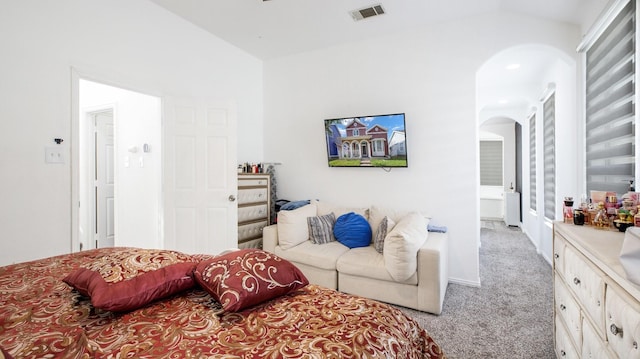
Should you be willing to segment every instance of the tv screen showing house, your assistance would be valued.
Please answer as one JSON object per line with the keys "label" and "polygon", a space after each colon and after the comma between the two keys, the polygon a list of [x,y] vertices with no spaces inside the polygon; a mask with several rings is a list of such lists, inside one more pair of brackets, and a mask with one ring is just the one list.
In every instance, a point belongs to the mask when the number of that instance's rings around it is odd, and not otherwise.
{"label": "tv screen showing house", "polygon": [[392,114],[358,117],[350,117],[324,120],[328,163],[329,167],[378,167],[387,168],[408,166],[405,123],[405,113]]}

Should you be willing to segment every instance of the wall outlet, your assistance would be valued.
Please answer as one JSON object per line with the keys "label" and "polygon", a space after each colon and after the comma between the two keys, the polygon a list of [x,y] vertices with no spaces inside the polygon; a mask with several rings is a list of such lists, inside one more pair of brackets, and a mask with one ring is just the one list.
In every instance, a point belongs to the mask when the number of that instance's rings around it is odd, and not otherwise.
{"label": "wall outlet", "polygon": [[62,148],[58,147],[46,147],[45,150],[45,163],[60,164],[61,164],[65,163],[64,152]]}

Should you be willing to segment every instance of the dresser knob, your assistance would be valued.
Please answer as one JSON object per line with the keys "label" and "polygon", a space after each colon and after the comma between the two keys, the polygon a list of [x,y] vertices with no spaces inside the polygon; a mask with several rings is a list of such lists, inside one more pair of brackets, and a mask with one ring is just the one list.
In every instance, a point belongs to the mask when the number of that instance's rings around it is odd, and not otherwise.
{"label": "dresser knob", "polygon": [[621,338],[623,336],[623,332],[622,328],[618,328],[615,324],[611,324],[610,329],[610,330],[613,335],[620,335]]}
{"label": "dresser knob", "polygon": [[563,303],[562,305],[561,303],[560,308],[562,311],[566,310],[566,307]]}
{"label": "dresser knob", "polygon": [[576,277],[574,277],[573,282],[575,285],[579,285],[581,281]]}
{"label": "dresser knob", "polygon": [[228,199],[230,202],[234,202],[236,199],[237,198],[233,195],[229,195]]}
{"label": "dresser knob", "polygon": [[637,350],[638,348],[638,346],[637,341],[634,341],[633,344],[633,348]]}
{"label": "dresser knob", "polygon": [[566,353],[563,349],[562,351],[561,349],[560,354],[562,357],[566,356]]}
{"label": "dresser knob", "polygon": [[554,256],[554,258],[558,259],[560,257],[559,254],[555,253]]}

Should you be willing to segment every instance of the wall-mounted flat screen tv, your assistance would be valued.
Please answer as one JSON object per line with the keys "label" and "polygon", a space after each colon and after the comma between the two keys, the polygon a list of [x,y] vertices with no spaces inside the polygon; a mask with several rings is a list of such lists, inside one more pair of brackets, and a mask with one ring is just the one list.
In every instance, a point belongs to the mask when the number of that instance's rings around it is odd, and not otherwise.
{"label": "wall-mounted flat screen tv", "polygon": [[330,167],[379,167],[383,168],[408,167],[405,122],[405,113],[379,115],[359,117],[350,117],[324,120],[328,163]]}

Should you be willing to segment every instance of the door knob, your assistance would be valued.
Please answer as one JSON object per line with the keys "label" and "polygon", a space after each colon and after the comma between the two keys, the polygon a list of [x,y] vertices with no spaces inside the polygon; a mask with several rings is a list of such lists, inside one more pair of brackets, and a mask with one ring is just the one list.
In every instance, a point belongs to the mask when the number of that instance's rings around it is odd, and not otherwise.
{"label": "door knob", "polygon": [[237,198],[233,195],[230,195],[228,198],[228,199],[230,202],[234,202],[236,199]]}

